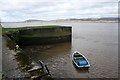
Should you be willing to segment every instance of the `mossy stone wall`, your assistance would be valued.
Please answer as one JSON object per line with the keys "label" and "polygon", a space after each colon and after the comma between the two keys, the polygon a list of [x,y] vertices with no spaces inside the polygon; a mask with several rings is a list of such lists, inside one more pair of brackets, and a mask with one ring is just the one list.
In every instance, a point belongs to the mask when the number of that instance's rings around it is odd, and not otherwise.
{"label": "mossy stone wall", "polygon": [[[71,27],[59,27],[57,28],[41,28],[37,29],[39,28],[35,29],[32,29],[20,30],[12,33],[11,36],[9,33],[9,37],[13,40],[15,40],[17,44],[21,46],[28,45],[40,45],[51,44],[55,43],[66,42],[71,41],[72,29]],[[45,35],[43,34],[48,34],[48,36],[42,36],[40,35]],[[33,35],[39,35],[37,36],[31,36]],[[57,34],[58,33],[60,34]]]}

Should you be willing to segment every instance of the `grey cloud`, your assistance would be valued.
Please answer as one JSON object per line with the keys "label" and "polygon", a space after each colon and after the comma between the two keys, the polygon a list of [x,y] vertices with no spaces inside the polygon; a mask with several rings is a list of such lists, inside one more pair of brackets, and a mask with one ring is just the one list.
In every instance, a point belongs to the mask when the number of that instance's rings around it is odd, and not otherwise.
{"label": "grey cloud", "polygon": [[[13,21],[15,20],[17,21],[30,18],[41,19],[45,19],[49,20],[52,19],[69,18],[73,17],[77,18],[86,17],[101,16],[101,17],[104,16],[116,16],[117,12],[117,2],[113,2],[110,0],[107,2],[81,2],[78,0],[60,0],[62,1],[57,1],[49,2],[51,1],[41,2],[32,2],[34,3],[28,2],[27,3],[25,2],[21,3],[21,6],[19,3],[19,7],[17,6],[13,8],[8,4],[8,5],[5,6],[7,7],[2,8],[0,12],[0,15],[4,21],[8,20],[9,21],[10,17]],[[3,3],[2,1],[2,5],[6,4],[5,3],[5,2]]]}

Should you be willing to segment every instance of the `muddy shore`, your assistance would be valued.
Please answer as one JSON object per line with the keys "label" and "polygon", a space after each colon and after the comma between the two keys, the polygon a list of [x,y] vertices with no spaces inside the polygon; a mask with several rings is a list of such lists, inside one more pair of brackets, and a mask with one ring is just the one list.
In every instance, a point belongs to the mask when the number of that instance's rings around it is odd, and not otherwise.
{"label": "muddy shore", "polygon": [[15,52],[14,51],[9,49],[6,45],[6,41],[7,43],[6,39],[7,41],[6,37],[2,37],[2,58],[3,56],[2,63],[2,72],[5,78],[24,78],[25,77],[27,73],[21,71],[18,65],[18,62],[16,60],[14,55],[17,53]]}

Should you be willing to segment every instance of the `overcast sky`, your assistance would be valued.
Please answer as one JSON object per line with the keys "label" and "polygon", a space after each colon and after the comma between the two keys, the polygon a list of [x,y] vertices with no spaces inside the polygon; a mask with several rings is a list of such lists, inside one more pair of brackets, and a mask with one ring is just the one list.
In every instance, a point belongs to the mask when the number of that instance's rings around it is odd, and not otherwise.
{"label": "overcast sky", "polygon": [[74,18],[90,18],[107,17],[117,17],[118,13],[118,1],[120,0],[0,0],[0,16],[2,21],[10,22],[15,21],[23,21],[29,19],[49,20],[59,19]]}

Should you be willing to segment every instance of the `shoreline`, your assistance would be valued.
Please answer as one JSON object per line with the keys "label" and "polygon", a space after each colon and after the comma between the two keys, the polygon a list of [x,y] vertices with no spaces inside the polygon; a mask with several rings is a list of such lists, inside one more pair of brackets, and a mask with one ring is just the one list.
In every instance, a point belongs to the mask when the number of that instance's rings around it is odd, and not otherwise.
{"label": "shoreline", "polygon": [[35,21],[27,22],[23,21],[13,22],[2,22],[1,20],[1,23],[31,23],[42,22],[40,23],[49,22],[107,22],[105,23],[110,22],[120,22],[120,20],[51,20],[49,21]]}
{"label": "shoreline", "polygon": [[5,57],[1,60],[3,60],[2,65],[3,63],[2,68],[3,66],[2,70],[3,68],[2,72],[3,76],[2,74],[3,78],[2,76],[3,79],[6,78],[4,79],[9,78],[7,79],[12,78],[22,78],[26,76],[25,74],[27,73],[23,72],[22,72],[20,68],[19,69],[18,61],[16,60],[14,55],[17,53],[13,51],[15,50],[11,50],[6,46],[7,42],[7,37],[2,37],[2,44],[3,42],[2,47],[3,51],[2,49],[2,56]]}

